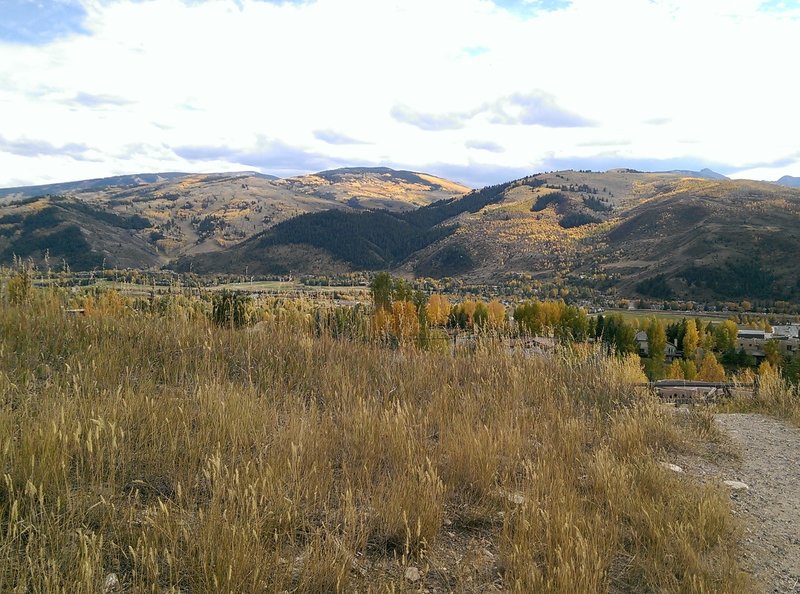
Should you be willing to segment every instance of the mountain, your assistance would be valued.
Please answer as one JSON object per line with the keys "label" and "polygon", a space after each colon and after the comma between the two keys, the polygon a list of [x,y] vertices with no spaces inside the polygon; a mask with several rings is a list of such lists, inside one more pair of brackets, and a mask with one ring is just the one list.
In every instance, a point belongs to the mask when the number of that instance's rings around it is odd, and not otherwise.
{"label": "mountain", "polygon": [[[21,199],[31,197],[47,195],[61,195],[104,190],[115,188],[128,188],[190,177],[196,174],[176,172],[163,172],[161,173],[148,173],[124,175],[51,184],[5,188],[0,188],[0,199]],[[280,179],[274,176],[253,172],[237,172],[235,173],[227,173],[209,174],[213,176],[225,177],[232,176],[251,176],[271,180]]]}
{"label": "mountain", "polygon": [[549,282],[558,278],[602,288],[616,287],[623,294],[662,298],[723,299],[765,298],[785,299],[800,297],[800,284],[796,272],[796,254],[800,252],[800,191],[763,182],[706,179],[670,173],[644,173],[627,170],[612,170],[604,173],[565,171],[534,175],[407,212],[372,211],[361,213],[338,210],[303,215],[281,223],[229,249],[180,259],[175,266],[200,272],[305,272],[390,269],[405,275],[461,278],[469,282],[497,283],[522,276]]}
{"label": "mountain", "polygon": [[219,251],[235,245],[271,227],[300,215],[337,209],[347,212],[359,212],[379,208],[394,212],[405,212],[436,201],[462,195],[469,189],[455,183],[422,173],[384,169],[343,169],[292,178],[279,179],[251,172],[200,174],[144,174],[5,190],[5,198],[0,201],[0,262],[8,263],[15,254],[41,261],[47,252],[53,262],[65,261],[73,268],[90,268],[105,261],[107,267],[141,267],[160,266],[184,255]]}
{"label": "mountain", "polygon": [[541,173],[472,192],[458,184],[423,173],[377,168],[345,168],[285,179],[269,179],[250,173],[188,175],[142,184],[75,190],[63,196],[42,196],[0,203],[0,261],[7,263],[15,255],[42,261],[47,253],[51,264],[67,263],[71,268],[164,266],[201,273],[332,273],[356,270],[390,270],[404,275],[459,278],[472,283],[500,283],[519,278],[550,282],[560,278],[572,284],[617,290],[621,294],[658,298],[713,299],[800,299],[795,257],[800,251],[800,189],[765,182],[704,178],[677,172],[645,173],[627,169]]}
{"label": "mountain", "polygon": [[788,187],[800,188],[800,177],[796,177],[785,175],[775,182],[776,184]]}
{"label": "mountain", "polygon": [[469,192],[464,197],[444,199],[415,210],[394,212],[382,209],[360,212],[337,210],[305,214],[283,222],[228,250],[217,253],[183,257],[175,264],[178,270],[201,272],[249,270],[254,273],[285,273],[293,271],[320,273],[325,271],[336,272],[352,269],[383,269],[392,267],[415,252],[446,237],[456,230],[456,225],[444,223],[463,214],[477,212],[500,198],[507,184]]}
{"label": "mountain", "polygon": [[686,177],[691,177],[716,180],[725,180],[730,179],[726,176],[718,173],[708,168],[704,168],[699,171],[685,170],[674,170],[663,172],[664,173],[668,173],[677,174]]}
{"label": "mountain", "polygon": [[37,261],[49,266],[60,267],[65,265],[78,270],[90,269],[103,266],[121,268],[138,268],[154,266],[160,262],[158,251],[147,238],[145,231],[151,226],[151,221],[137,214],[122,215],[84,203],[61,197],[30,198],[11,207],[0,207],[0,261],[8,263],[16,256]]}
{"label": "mountain", "polygon": [[188,173],[167,172],[164,173],[134,174],[51,184],[5,188],[0,189],[0,199],[18,199],[51,194],[65,194],[86,191],[93,191],[116,187],[129,187],[185,177]]}
{"label": "mountain", "polygon": [[393,211],[409,210],[468,192],[469,188],[457,183],[423,173],[390,169],[383,167],[352,167],[325,171],[314,174],[278,180],[275,184],[300,194],[315,196],[326,200],[343,203],[354,209],[372,209],[381,208]]}

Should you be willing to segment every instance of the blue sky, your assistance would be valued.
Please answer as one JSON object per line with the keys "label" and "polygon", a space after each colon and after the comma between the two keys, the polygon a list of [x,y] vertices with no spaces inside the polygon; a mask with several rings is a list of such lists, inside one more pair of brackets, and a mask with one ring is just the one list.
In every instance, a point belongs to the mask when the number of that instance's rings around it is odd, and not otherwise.
{"label": "blue sky", "polygon": [[775,179],[785,174],[800,175],[800,135],[795,76],[796,39],[800,39],[800,0],[402,0],[305,0],[301,2],[254,0],[0,0],[0,187],[158,170],[213,171],[252,169],[283,176],[349,165],[378,165],[427,171],[478,186],[541,171],[561,168],[714,169],[736,177]]}
{"label": "blue sky", "polygon": [[45,44],[66,36],[88,32],[82,26],[88,12],[78,0],[1,0],[0,5],[0,41],[21,44]]}

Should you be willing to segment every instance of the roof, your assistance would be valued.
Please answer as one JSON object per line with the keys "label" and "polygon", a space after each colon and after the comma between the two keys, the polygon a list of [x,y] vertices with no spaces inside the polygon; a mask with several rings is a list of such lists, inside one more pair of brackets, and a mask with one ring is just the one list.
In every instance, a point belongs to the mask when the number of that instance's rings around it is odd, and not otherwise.
{"label": "roof", "polygon": [[756,330],[749,329],[745,330],[739,330],[736,337],[757,338],[767,338],[770,334],[763,330]]}
{"label": "roof", "polygon": [[773,335],[778,336],[783,336],[793,338],[800,338],[800,324],[789,324],[787,325],[779,325],[773,326]]}

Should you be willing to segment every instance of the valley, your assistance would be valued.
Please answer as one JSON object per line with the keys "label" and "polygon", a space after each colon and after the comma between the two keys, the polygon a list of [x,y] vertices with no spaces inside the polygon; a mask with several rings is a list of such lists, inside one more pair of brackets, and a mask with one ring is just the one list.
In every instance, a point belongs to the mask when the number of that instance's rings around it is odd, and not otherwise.
{"label": "valley", "polygon": [[409,278],[456,278],[468,284],[502,284],[521,278],[552,285],[582,287],[645,299],[797,301],[800,290],[792,256],[800,251],[800,189],[769,183],[715,178],[708,173],[644,173],[620,168],[606,172],[570,171],[543,173],[476,190],[428,174],[379,168],[347,168],[281,180],[249,172],[229,174],[168,174],[156,180],[146,176],[79,183],[62,194],[36,196],[32,189],[5,195],[0,204],[0,257],[7,265],[15,256],[49,266],[85,270],[104,268],[170,269],[201,274],[322,275],[388,270]]}

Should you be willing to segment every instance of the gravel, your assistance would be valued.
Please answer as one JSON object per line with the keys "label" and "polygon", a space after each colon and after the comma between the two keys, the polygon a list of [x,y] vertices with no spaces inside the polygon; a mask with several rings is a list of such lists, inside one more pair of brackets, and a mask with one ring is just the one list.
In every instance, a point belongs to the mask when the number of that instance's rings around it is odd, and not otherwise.
{"label": "gravel", "polygon": [[757,414],[717,414],[715,418],[717,425],[738,455],[738,460],[728,457],[719,458],[712,462],[706,459],[685,459],[680,461],[688,474],[697,476],[702,480],[725,484],[730,491],[732,511],[740,520],[743,526],[741,547],[743,567],[754,575],[765,593],[800,594],[800,429],[780,420]]}

